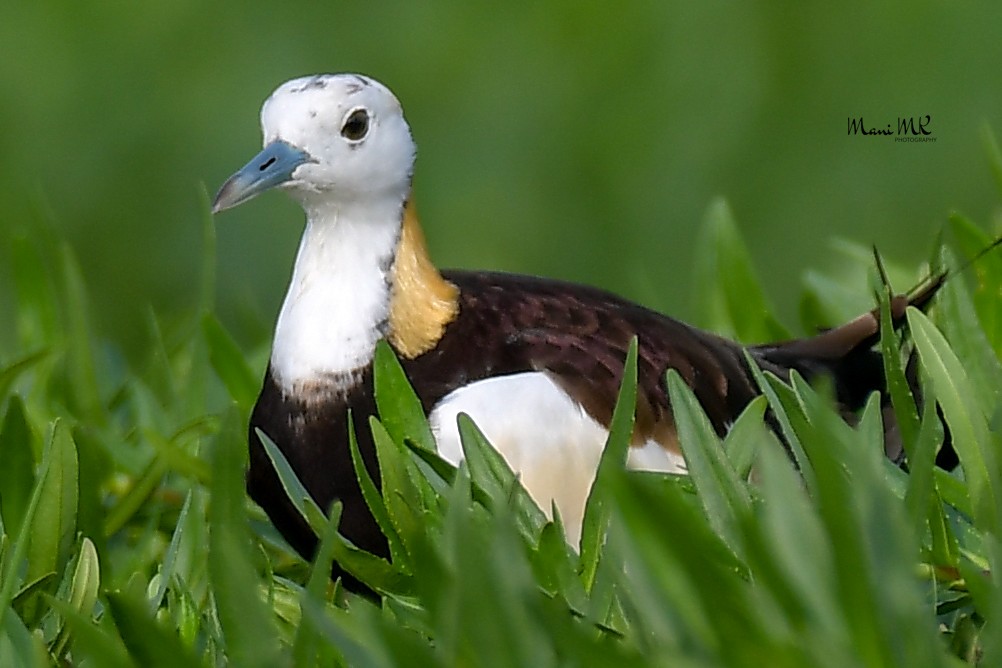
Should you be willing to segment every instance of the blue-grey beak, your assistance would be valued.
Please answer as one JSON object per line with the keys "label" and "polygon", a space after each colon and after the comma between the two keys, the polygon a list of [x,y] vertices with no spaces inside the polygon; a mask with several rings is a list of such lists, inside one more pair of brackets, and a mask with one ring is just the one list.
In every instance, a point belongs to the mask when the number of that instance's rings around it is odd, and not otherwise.
{"label": "blue-grey beak", "polygon": [[236,206],[267,190],[290,180],[295,169],[302,164],[315,161],[308,153],[281,140],[277,140],[270,143],[254,158],[225,182],[217,194],[212,207],[212,212],[217,213]]}

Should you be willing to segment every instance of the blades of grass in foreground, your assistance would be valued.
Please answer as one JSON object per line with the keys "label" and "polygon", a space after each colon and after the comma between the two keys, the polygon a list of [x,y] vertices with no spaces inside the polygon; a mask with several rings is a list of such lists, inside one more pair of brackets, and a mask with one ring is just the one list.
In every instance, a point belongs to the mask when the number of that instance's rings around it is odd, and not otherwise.
{"label": "blades of grass in foreground", "polygon": [[802,424],[803,418],[796,397],[788,386],[772,374],[763,372],[749,352],[745,350],[745,361],[762,394],[767,398],[772,417],[779,426],[779,430],[785,444],[791,452],[797,465],[809,488],[813,485],[811,465],[794,424]]}
{"label": "blades of grass in foreground", "polygon": [[710,527],[701,510],[681,488],[652,476],[624,475],[616,478],[612,484],[615,496],[616,522],[611,529],[607,553],[621,557],[616,564],[623,582],[617,589],[636,633],[651,637],[652,645],[669,656],[700,657],[702,665],[742,665],[741,661],[729,662],[723,657],[734,652],[736,645],[726,637],[740,626],[745,628],[739,635],[753,635],[767,645],[767,640],[759,635],[755,618],[749,614],[744,568],[730,549]]}
{"label": "blades of grass in foreground", "polygon": [[357,441],[356,433],[352,414],[349,413],[348,422],[349,450],[362,495],[379,528],[387,540],[391,559],[394,564],[402,568],[406,568],[410,560],[407,551],[387,510],[386,505],[380,492],[365,466]]}
{"label": "blades of grass in foreground", "polygon": [[62,248],[63,273],[65,294],[64,299],[66,320],[69,372],[74,401],[85,419],[97,424],[103,424],[107,417],[101,399],[100,387],[98,383],[90,330],[86,292],[80,267],[69,245],[64,244]]}
{"label": "blades of grass in foreground", "polygon": [[371,430],[378,460],[382,487],[384,491],[383,499],[388,517],[405,546],[410,547],[408,543],[410,538],[421,533],[421,514],[424,509],[423,497],[411,473],[408,469],[409,453],[403,446],[394,441],[379,420],[371,416],[369,425]]}
{"label": "blades of grass in foreground", "polygon": [[391,619],[381,611],[363,601],[359,601],[348,611],[324,606],[313,598],[303,600],[303,616],[316,628],[320,638],[330,646],[336,648],[343,658],[345,665],[373,668],[396,668],[400,666],[419,668],[433,668],[444,665],[437,657],[433,649],[411,630],[393,623]]}
{"label": "blades of grass in foreground", "polygon": [[806,659],[812,652],[814,644],[822,644],[832,666],[852,665],[851,645],[837,597],[838,583],[835,572],[831,539],[787,454],[779,448],[765,447],[761,453],[758,490],[762,498],[757,512],[744,524],[749,560],[748,564],[760,586],[762,595],[779,607],[789,624],[797,645],[801,645],[800,637],[806,645],[798,650],[806,655],[800,665],[812,665],[815,661]]}
{"label": "blades of grass in foreground", "polygon": [[712,329],[747,343],[783,340],[790,338],[790,334],[774,317],[775,310],[768,303],[746,247],[738,232],[731,210],[725,200],[717,199],[710,206],[704,218],[703,228],[705,236],[699,246],[697,265],[698,280],[694,281],[698,302],[707,313],[704,317]]}
{"label": "blades of grass in foreground", "polygon": [[[76,446],[71,436],[69,426],[63,421],[57,421],[53,426],[51,441],[51,464],[44,478],[39,478],[41,485],[41,497],[31,524],[27,556],[28,564],[24,580],[30,582],[51,572],[61,574],[70,557],[70,553],[75,539],[78,502],[78,463]],[[37,599],[24,607],[24,619],[29,625],[38,620],[43,611]]]}
{"label": "blades of grass in foreground", "polygon": [[0,430],[0,507],[0,515],[6,535],[15,536],[19,533],[32,493],[32,489],[35,483],[34,462],[35,453],[33,447],[34,438],[26,415],[24,403],[20,397],[16,395],[11,397]]}
{"label": "blades of grass in foreground", "polygon": [[211,364],[229,392],[231,397],[244,411],[249,412],[258,394],[259,384],[257,379],[247,363],[246,358],[235,341],[213,314],[207,312],[202,319],[202,329],[208,348]]}
{"label": "blades of grass in foreground", "polygon": [[[1002,587],[999,582],[1002,572],[1002,541],[998,535],[994,535],[989,538],[987,548],[991,577],[987,601],[982,609],[988,621],[986,625],[988,632],[980,634],[984,637],[983,646],[983,656],[979,657],[976,650],[970,660],[972,664],[980,658],[982,666],[1002,665],[1002,634],[997,633],[997,628],[993,628],[993,622],[997,622],[1002,614]],[[982,649],[975,645],[974,650]]]}
{"label": "blades of grass in foreground", "polygon": [[192,500],[192,490],[189,490],[182,506],[169,544],[164,556],[163,561],[158,573],[158,586],[150,600],[151,611],[156,611],[162,603],[169,584],[175,572],[175,566],[183,537]]}
{"label": "blades of grass in foreground", "polygon": [[758,455],[760,449],[767,440],[779,444],[774,434],[763,420],[769,402],[764,395],[758,395],[746,406],[724,438],[723,449],[731,465],[741,480],[746,480],[750,474]]}
{"label": "blades of grass in foreground", "polygon": [[0,563],[5,569],[0,578],[0,629],[5,629],[5,618],[8,613],[14,614],[11,605],[17,586],[24,581],[20,574],[25,557],[28,552],[31,532],[53,460],[55,458],[53,440],[50,439],[44,451],[30,499],[21,521],[21,526],[12,547],[4,551],[4,558]]}
{"label": "blades of grass in foreground", "polygon": [[107,538],[115,534],[128,524],[143,507],[167,473],[168,467],[164,458],[156,456],[137,478],[133,480],[127,491],[111,508],[106,514],[103,523],[103,533]]}
{"label": "blades of grass in foreground", "polygon": [[541,527],[546,523],[546,517],[519,481],[501,454],[494,448],[468,415],[460,414],[457,419],[462,447],[473,485],[485,493],[495,513],[499,513],[506,508],[512,508],[518,529],[531,541],[535,540]]}
{"label": "blades of grass in foreground", "polygon": [[377,345],[373,364],[374,372],[374,391],[381,422],[394,440],[400,443],[409,440],[426,449],[435,451],[435,442],[421,402],[409,382],[398,359],[386,341],[382,339]]}
{"label": "blades of grass in foreground", "polygon": [[16,321],[18,337],[24,346],[33,348],[41,342],[46,346],[61,343],[60,337],[61,327],[59,323],[57,291],[50,253],[43,255],[36,239],[17,234],[11,241],[11,252],[4,258],[9,260],[18,307]]}
{"label": "blades of grass in foreground", "polygon": [[19,377],[31,370],[49,357],[51,351],[47,348],[43,348],[20,356],[0,369],[0,402],[6,397]]}
{"label": "blades of grass in foreground", "polygon": [[921,424],[914,451],[909,458],[909,472],[905,503],[916,536],[923,536],[923,524],[928,524],[932,559],[939,564],[955,565],[958,555],[956,539],[948,527],[941,496],[936,484],[935,471],[936,451],[943,442],[944,434],[937,412],[935,399],[929,389],[926,394]]}
{"label": "blades of grass in foreground", "polygon": [[[953,353],[960,359],[965,360],[964,368],[973,386],[979,390],[976,394],[981,409],[990,420],[1002,420],[1002,364],[998,356],[1002,351],[993,350],[976,309],[972,294],[963,280],[951,280],[943,286],[935,314],[937,326],[949,342]],[[943,263],[951,266],[956,263],[947,249],[942,249]],[[990,289],[987,299],[999,301],[997,285]]]}
{"label": "blades of grass in foreground", "polygon": [[[997,290],[1002,283],[1002,252],[996,250],[979,258],[968,270],[974,277],[974,288],[969,295],[981,326],[979,333],[986,337],[997,356],[1002,356],[1002,302],[999,298]],[[955,212],[949,218],[950,230],[963,257],[973,258],[995,240],[983,231],[969,219]],[[964,326],[970,326],[971,322],[965,322]],[[962,289],[968,292],[966,285]]]}
{"label": "blades of grass in foreground", "polygon": [[321,535],[326,521],[325,515],[302,484],[278,446],[259,428],[254,429],[274,468],[285,493],[299,513],[317,535]]}
{"label": "blades of grass in foreground", "polygon": [[872,426],[856,430],[848,427],[839,414],[796,373],[792,377],[794,388],[804,407],[809,429],[816,430],[818,438],[805,439],[814,466],[817,484],[815,497],[823,523],[830,535],[842,614],[851,632],[852,645],[864,665],[936,665],[941,657],[936,639],[928,633],[899,633],[900,629],[933,628],[934,620],[930,611],[922,605],[925,594],[910,571],[900,565],[914,563],[916,544],[903,508],[890,487],[884,467],[882,440],[876,395],[868,402],[864,415]]}
{"label": "blades of grass in foreground", "polygon": [[610,425],[609,434],[599,464],[595,479],[587,499],[582,526],[580,549],[579,571],[586,590],[590,592],[594,584],[604,540],[611,516],[610,478],[616,478],[616,473],[624,470],[634,425],[637,391],[637,364],[638,342],[635,336],[630,345],[625,361],[622,381]]}
{"label": "blades of grass in foreground", "polygon": [[120,637],[121,632],[115,633],[108,629],[102,627],[64,601],[50,597],[48,601],[52,608],[61,615],[67,627],[73,635],[72,651],[76,660],[91,659],[92,665],[104,668],[135,668],[136,662],[130,658],[128,650]]}
{"label": "blades of grass in foreground", "polygon": [[741,556],[744,552],[738,528],[739,518],[751,509],[751,496],[732,467],[723,451],[720,441],[692,391],[673,368],[667,375],[667,384],[680,446],[684,454],[688,471],[699,492],[698,496],[711,526],[737,556]]}
{"label": "blades of grass in foreground", "polygon": [[877,294],[879,308],[880,336],[879,343],[885,378],[886,388],[890,398],[903,448],[909,460],[913,457],[920,426],[916,404],[905,374],[901,359],[901,351],[893,325],[890,310],[891,290],[890,285],[885,282]]}
{"label": "blades of grass in foreground", "polygon": [[219,623],[225,639],[226,653],[233,665],[264,668],[277,665],[279,658],[279,641],[273,618],[260,595],[259,580],[250,561],[252,552],[246,515],[243,473],[246,467],[246,450],[244,446],[242,420],[238,411],[231,408],[227,413],[214,444],[212,459],[211,503],[209,510],[209,547],[208,564]]}
{"label": "blades of grass in foreground", "polygon": [[981,413],[974,389],[969,383],[963,366],[949,347],[945,339],[924,314],[909,306],[907,317],[922,362],[930,377],[935,393],[951,431],[952,442],[963,467],[971,501],[975,525],[983,530],[997,534],[1000,527],[1000,498],[1002,487],[997,461],[985,416]]}
{"label": "blades of grass in foreground", "polygon": [[[307,598],[317,602],[323,601],[325,592],[330,583],[330,577],[338,537],[338,531],[342,510],[340,503],[335,503],[324,531],[320,538],[320,544],[313,562],[307,584],[300,594],[300,605],[301,609]],[[304,668],[316,665],[319,648],[317,633],[310,620],[304,617],[296,630],[292,648],[293,665]]]}
{"label": "blades of grass in foreground", "polygon": [[[98,556],[93,543],[85,537],[81,542],[76,565],[70,581],[70,589],[67,602],[72,609],[85,616],[90,616],[97,601],[100,578],[100,572]],[[71,627],[63,620],[60,624],[58,634],[51,644],[50,649],[51,655],[60,660],[68,648],[71,638]]]}
{"label": "blades of grass in foreground", "polygon": [[[180,641],[174,631],[157,622],[148,610],[145,601],[136,600],[128,594],[113,591],[107,597],[112,619],[134,662],[138,665],[151,668],[188,668],[199,664],[198,659]],[[260,664],[234,662],[234,665],[251,666]]]}

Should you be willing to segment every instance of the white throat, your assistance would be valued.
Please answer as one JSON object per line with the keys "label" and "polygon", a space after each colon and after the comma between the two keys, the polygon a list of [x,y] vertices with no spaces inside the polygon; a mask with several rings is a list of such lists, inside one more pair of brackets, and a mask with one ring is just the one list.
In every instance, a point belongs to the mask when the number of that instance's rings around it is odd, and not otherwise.
{"label": "white throat", "polygon": [[390,305],[391,271],[401,226],[402,203],[398,201],[374,205],[372,201],[353,206],[342,204],[336,207],[307,207],[307,222],[300,245],[290,285],[278,319],[271,358],[272,374],[286,395],[302,395],[317,392],[343,391],[354,385],[357,374],[371,363],[376,344],[386,333]]}

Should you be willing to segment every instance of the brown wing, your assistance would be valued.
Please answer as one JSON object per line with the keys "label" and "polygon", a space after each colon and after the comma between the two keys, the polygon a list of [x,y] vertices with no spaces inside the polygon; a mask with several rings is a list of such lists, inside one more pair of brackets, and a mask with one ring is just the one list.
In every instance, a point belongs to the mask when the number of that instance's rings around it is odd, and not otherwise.
{"label": "brown wing", "polygon": [[405,364],[412,367],[411,378],[432,386],[416,387],[429,409],[442,395],[461,385],[487,376],[532,370],[548,372],[595,420],[608,425],[621,380],[624,362],[631,339],[636,335],[639,341],[637,439],[653,437],[665,444],[665,430],[674,430],[663,377],[669,367],[677,370],[695,392],[720,434],[755,394],[739,345],[701,331],[596,288],[531,277],[491,273],[444,272],[445,277],[460,288],[460,312],[434,350]]}
{"label": "brown wing", "polygon": [[[668,368],[675,369],[693,390],[720,435],[758,392],[739,344],[700,330],[597,288],[521,275],[451,271],[442,274],[460,289],[460,315],[449,325],[434,350],[404,363],[427,410],[455,388],[489,376],[533,370],[548,372],[596,421],[609,425],[629,344],[634,335],[639,341],[638,375],[637,440],[653,437],[665,444],[665,430],[674,430],[664,379]],[[808,379],[824,373],[833,376],[839,400],[849,410],[859,407],[871,391],[884,388],[883,370],[879,355],[873,349],[878,329],[876,314],[870,313],[817,336],[747,348],[759,366],[785,378],[794,369]],[[943,282],[939,276],[909,298],[896,296],[891,305],[895,324],[903,321],[905,305],[926,306]]]}

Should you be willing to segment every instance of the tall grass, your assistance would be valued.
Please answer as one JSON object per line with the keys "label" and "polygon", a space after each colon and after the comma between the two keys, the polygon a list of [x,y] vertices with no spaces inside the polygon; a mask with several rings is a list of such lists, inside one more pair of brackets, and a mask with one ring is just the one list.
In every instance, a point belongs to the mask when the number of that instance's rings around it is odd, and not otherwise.
{"label": "tall grass", "polygon": [[[215,316],[211,302],[212,226],[206,219],[205,283],[187,318],[164,323],[152,312],[145,323],[148,360],[135,370],[94,335],[87,295],[71,249],[46,233],[15,239],[11,270],[18,301],[14,349],[0,351],[0,665],[184,666],[445,665],[909,666],[1002,665],[999,523],[1002,519],[999,392],[1002,388],[1002,259],[986,257],[969,276],[951,278],[929,316],[911,310],[907,338],[886,329],[882,339],[893,404],[908,457],[907,471],[884,461],[880,399],[872,397],[853,428],[840,419],[822,392],[795,378],[790,386],[762,373],[763,397],[751,403],[723,441],[715,435],[693,395],[675,373],[666,378],[690,475],[682,477],[624,470],[636,385],[632,354],[578,547],[567,546],[559,520],[549,523],[471,422],[460,423],[466,460],[457,470],[438,458],[417,400],[388,347],[376,355],[379,420],[356,417],[355,429],[374,432],[384,492],[363,478],[363,490],[390,543],[392,558],[386,561],[357,550],[336,533],[339,506],[326,516],[306,498],[276,449],[271,452],[290,495],[323,539],[314,564],[296,557],[245,495],[246,425],[267,347],[245,354]],[[748,340],[784,334],[757,282],[726,208],[712,206],[697,271],[710,325]],[[950,264],[991,239],[958,215],[948,225],[953,247],[935,250],[934,263]],[[347,594],[327,578],[334,558],[380,594],[378,601]],[[806,312],[834,321],[848,315],[827,290],[806,293]],[[923,404],[918,406],[902,379],[904,354],[913,347],[921,363]],[[953,473],[932,466],[947,429],[962,465]],[[764,422],[767,409],[780,427],[785,447]],[[887,317],[884,285],[872,284]]]}

